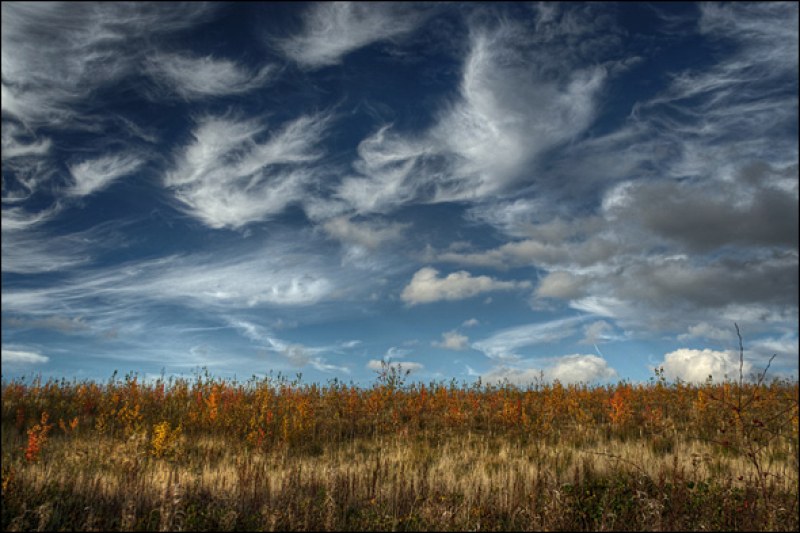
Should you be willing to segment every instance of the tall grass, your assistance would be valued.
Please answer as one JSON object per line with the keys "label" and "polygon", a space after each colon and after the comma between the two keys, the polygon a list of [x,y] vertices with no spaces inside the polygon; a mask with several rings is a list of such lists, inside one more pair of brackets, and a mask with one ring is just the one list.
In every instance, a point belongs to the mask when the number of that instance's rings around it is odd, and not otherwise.
{"label": "tall grass", "polygon": [[646,384],[622,383],[601,387],[539,383],[527,389],[483,384],[406,383],[404,374],[387,367],[370,389],[333,381],[323,386],[271,377],[240,382],[215,379],[206,373],[193,378],[141,383],[134,374],[102,383],[83,381],[4,381],[2,388],[2,525],[5,530],[61,529],[98,530],[339,530],[505,529],[640,530],[798,530],[798,383],[779,380],[696,385],[666,382],[662,373]]}

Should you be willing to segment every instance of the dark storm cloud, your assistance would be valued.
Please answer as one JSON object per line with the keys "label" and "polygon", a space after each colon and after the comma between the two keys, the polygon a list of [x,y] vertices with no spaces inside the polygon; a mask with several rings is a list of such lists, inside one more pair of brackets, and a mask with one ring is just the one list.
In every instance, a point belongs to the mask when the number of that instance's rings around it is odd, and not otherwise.
{"label": "dark storm cloud", "polygon": [[777,173],[766,163],[756,163],[745,168],[730,183],[720,182],[709,184],[668,181],[634,182],[621,191],[622,197],[609,211],[609,216],[617,217],[620,224],[640,225],[658,236],[672,240],[694,251],[708,251],[727,245],[777,246],[798,250],[798,206],[797,183],[791,176],[797,173],[796,164]]}

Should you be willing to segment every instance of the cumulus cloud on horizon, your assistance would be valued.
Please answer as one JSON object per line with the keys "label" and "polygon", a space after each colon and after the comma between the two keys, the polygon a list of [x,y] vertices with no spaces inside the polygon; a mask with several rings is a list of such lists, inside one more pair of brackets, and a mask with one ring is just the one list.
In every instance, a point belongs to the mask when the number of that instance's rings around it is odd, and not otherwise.
{"label": "cumulus cloud on horizon", "polygon": [[[665,355],[661,365],[667,378],[671,380],[681,379],[688,382],[703,383],[710,375],[715,382],[720,382],[726,379],[738,379],[740,361],[738,354],[733,351],[719,351],[708,349],[695,349],[681,348]],[[752,364],[744,360],[743,367],[743,377],[748,377],[752,369]]]}
{"label": "cumulus cloud on horizon", "polygon": [[367,362],[366,368],[378,372],[382,371],[385,368],[394,369],[401,372],[408,371],[412,373],[424,369],[424,365],[420,363],[409,361],[392,361],[372,359]]}
{"label": "cumulus cloud on horizon", "polygon": [[506,382],[519,387],[531,386],[538,383],[558,381],[564,384],[584,383],[591,384],[600,381],[611,380],[617,377],[617,371],[611,368],[606,360],[595,355],[575,354],[552,358],[550,363],[537,368],[502,365],[492,367],[488,372],[481,374],[481,379],[486,382],[493,383],[502,383]]}

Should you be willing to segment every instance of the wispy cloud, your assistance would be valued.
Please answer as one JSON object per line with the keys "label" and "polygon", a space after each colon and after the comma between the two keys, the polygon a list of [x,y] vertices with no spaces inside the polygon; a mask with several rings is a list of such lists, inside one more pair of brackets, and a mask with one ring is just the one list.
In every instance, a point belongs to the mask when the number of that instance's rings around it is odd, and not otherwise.
{"label": "wispy cloud", "polygon": [[255,73],[231,60],[212,56],[200,57],[179,54],[159,53],[148,58],[148,72],[158,83],[186,100],[190,100],[245,93],[263,86],[272,80],[277,67],[268,64]]}
{"label": "wispy cloud", "polygon": [[59,202],[50,208],[36,213],[29,213],[20,207],[4,207],[2,213],[2,272],[13,272],[21,274],[34,274],[48,272],[69,272],[90,264],[99,255],[111,249],[120,250],[129,244],[129,239],[123,232],[138,223],[140,219],[121,220],[98,224],[86,230],[74,232],[60,232],[59,218],[65,202]]}
{"label": "wispy cloud", "polygon": [[500,330],[488,338],[474,342],[471,347],[482,352],[491,359],[502,360],[517,360],[522,357],[515,351],[523,347],[546,343],[552,343],[566,338],[575,334],[577,326],[588,319],[590,315],[586,315],[530,324]]}
{"label": "wispy cloud", "polygon": [[365,2],[324,2],[311,5],[303,15],[303,27],[299,34],[277,41],[277,45],[287,57],[305,67],[318,68],[339,63],[345,55],[355,50],[379,41],[395,38],[414,30],[424,19],[424,12],[416,7],[401,4]]}
{"label": "wispy cloud", "polygon": [[240,228],[250,223],[268,219],[303,197],[304,187],[315,175],[313,170],[304,164],[320,159],[322,153],[318,146],[331,119],[330,115],[320,114],[298,118],[273,131],[268,140],[261,140],[268,127],[259,119],[239,120],[228,117],[205,117],[198,119],[192,142],[177,154],[174,169],[167,173],[165,182],[188,212],[212,228]]}
{"label": "wispy cloud", "polygon": [[340,216],[325,221],[322,225],[322,229],[331,237],[348,244],[360,246],[367,249],[373,250],[383,245],[388,245],[401,238],[403,233],[410,225],[408,224],[372,222],[354,222],[349,216]]}
{"label": "wispy cloud", "polygon": [[131,153],[108,154],[93,160],[92,158],[70,166],[69,170],[74,182],[68,190],[69,194],[75,196],[86,196],[104,189],[117,179],[134,173],[144,165],[146,161],[140,154]]}
{"label": "wispy cloud", "polygon": [[27,274],[65,270],[89,262],[90,256],[84,242],[67,237],[66,238],[51,236],[36,227],[53,217],[57,209],[31,214],[18,207],[4,207],[2,213],[2,271]]}
{"label": "wispy cloud", "polygon": [[346,350],[354,347],[351,341],[334,346],[321,346],[313,347],[281,340],[270,333],[263,327],[246,320],[234,318],[228,318],[229,324],[238,330],[247,338],[258,343],[264,349],[269,352],[278,354],[294,367],[304,367],[309,365],[322,372],[340,372],[349,373],[350,369],[345,366],[331,365],[321,354]]}
{"label": "wispy cloud", "polygon": [[48,363],[50,358],[37,352],[25,349],[18,349],[5,346],[2,347],[1,358],[3,363],[11,365],[22,365],[41,364]]}
{"label": "wispy cloud", "polygon": [[64,310],[84,316],[91,326],[106,317],[115,322],[105,324],[105,329],[127,327],[126,318],[158,309],[160,305],[176,305],[210,314],[262,307],[307,306],[331,297],[338,284],[338,275],[325,264],[321,256],[306,253],[288,244],[275,243],[265,246],[256,253],[229,251],[225,254],[180,256],[175,255],[153,260],[138,261],[106,268],[97,268],[76,273],[66,279],[32,289],[3,287],[4,312],[16,313],[20,316],[45,316]]}
{"label": "wispy cloud", "polygon": [[48,3],[4,3],[2,9],[2,109],[29,126],[88,126],[85,108],[80,113],[76,108],[96,90],[135,72],[140,54],[148,49],[148,39],[187,28],[205,19],[215,8],[213,4],[193,3],[160,4],[156,3],[126,3],[93,4],[52,2]]}
{"label": "wispy cloud", "polygon": [[9,159],[17,157],[30,156],[40,156],[48,153],[52,144],[49,138],[38,138],[31,132],[8,120],[3,122],[2,133],[2,151],[4,164]]}
{"label": "wispy cloud", "polygon": [[526,44],[529,37],[520,26],[503,20],[492,28],[474,25],[470,34],[469,52],[465,60],[458,96],[442,108],[434,125],[421,133],[398,133],[386,124],[359,145],[359,157],[354,166],[363,175],[347,177],[337,192],[359,212],[382,212],[411,201],[435,202],[459,200],[476,200],[509,190],[531,178],[539,157],[559,145],[575,138],[591,124],[596,115],[596,98],[606,79],[605,66],[553,63],[549,51],[533,52]]}
{"label": "wispy cloud", "polygon": [[28,329],[36,329],[53,330],[65,333],[83,332],[89,329],[85,321],[80,317],[76,317],[70,318],[65,316],[55,315],[40,318],[28,319],[12,317],[3,319],[3,323],[8,326],[13,328]]}
{"label": "wispy cloud", "polygon": [[75,248],[75,242],[71,239],[60,239],[56,237],[45,237],[39,232],[12,233],[3,231],[2,264],[3,272],[14,272],[22,274],[32,274],[44,272],[53,272],[66,270],[89,262],[91,256],[85,246],[78,243],[79,247]]}
{"label": "wispy cloud", "polygon": [[562,79],[551,78],[538,71],[540,57],[526,57],[517,51],[520,36],[510,27],[506,26],[496,31],[477,30],[473,33],[470,53],[465,65],[461,86],[461,99],[444,116],[430,134],[449,152],[455,155],[454,167],[460,182],[442,185],[436,197],[447,200],[469,197],[482,197],[504,189],[513,182],[529,176],[529,167],[537,155],[583,131],[594,117],[595,107],[593,100],[605,77],[605,70],[598,68],[576,69]]}

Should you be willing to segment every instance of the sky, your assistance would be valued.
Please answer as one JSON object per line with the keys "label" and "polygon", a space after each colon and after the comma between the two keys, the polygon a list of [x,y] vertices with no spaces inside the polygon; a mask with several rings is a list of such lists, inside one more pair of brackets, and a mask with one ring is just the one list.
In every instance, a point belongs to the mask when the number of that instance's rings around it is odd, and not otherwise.
{"label": "sky", "polygon": [[203,369],[224,380],[281,375],[324,384],[334,379],[369,386],[383,366],[400,366],[413,382],[509,383],[523,387],[539,382],[588,383],[646,382],[660,366],[669,380],[738,379],[740,327],[746,377],[762,371],[774,354],[768,377],[798,378],[798,4],[793,2],[723,3],[359,3],[2,2],[2,379],[34,377],[105,381],[113,372],[190,377]]}

